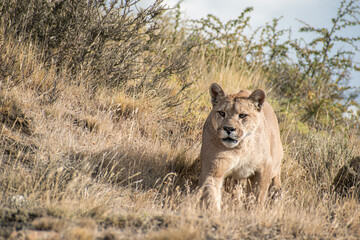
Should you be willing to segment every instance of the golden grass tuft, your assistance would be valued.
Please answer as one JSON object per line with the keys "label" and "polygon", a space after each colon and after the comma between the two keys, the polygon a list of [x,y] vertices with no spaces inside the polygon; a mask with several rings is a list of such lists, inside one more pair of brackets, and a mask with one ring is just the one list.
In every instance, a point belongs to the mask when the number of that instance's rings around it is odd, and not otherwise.
{"label": "golden grass tuft", "polygon": [[200,236],[200,232],[195,229],[190,229],[187,227],[183,227],[185,228],[172,228],[161,230],[158,232],[156,232],[147,238],[147,239],[152,240],[193,240],[202,239]]}

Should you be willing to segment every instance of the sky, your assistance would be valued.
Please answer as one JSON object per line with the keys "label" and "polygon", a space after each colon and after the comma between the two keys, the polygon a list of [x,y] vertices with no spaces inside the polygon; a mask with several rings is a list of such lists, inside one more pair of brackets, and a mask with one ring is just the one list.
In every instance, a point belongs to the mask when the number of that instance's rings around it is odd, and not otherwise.
{"label": "sky", "polygon": [[[243,10],[247,7],[253,7],[253,11],[247,16],[251,16],[250,24],[254,30],[257,27],[265,25],[266,22],[271,22],[273,18],[283,17],[279,23],[279,29],[286,29],[291,28],[292,32],[292,38],[307,38],[307,34],[298,32],[299,28],[303,25],[296,20],[301,20],[315,27],[330,27],[332,18],[336,16],[337,10],[340,5],[341,0],[220,0],[184,0],[181,5],[181,9],[184,13],[184,18],[193,19],[198,19],[204,17],[208,14],[212,14],[218,17],[224,22],[230,19],[233,19],[240,15]],[[352,86],[360,87],[360,72],[352,74],[352,78],[349,84]],[[345,36],[360,36],[360,28],[359,26],[351,30],[344,32]],[[178,0],[164,0],[165,4],[171,7],[178,3]],[[358,54],[354,59],[360,63],[360,57]],[[151,3],[154,1],[148,0],[144,0],[143,3]]]}

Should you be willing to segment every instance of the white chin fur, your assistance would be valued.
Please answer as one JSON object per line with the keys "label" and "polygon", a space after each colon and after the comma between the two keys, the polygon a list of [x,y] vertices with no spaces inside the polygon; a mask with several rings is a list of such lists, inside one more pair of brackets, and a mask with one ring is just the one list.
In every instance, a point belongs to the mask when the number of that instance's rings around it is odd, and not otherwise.
{"label": "white chin fur", "polygon": [[232,148],[236,147],[239,143],[239,141],[238,141],[235,143],[228,142],[224,141],[222,141],[223,145],[228,148]]}

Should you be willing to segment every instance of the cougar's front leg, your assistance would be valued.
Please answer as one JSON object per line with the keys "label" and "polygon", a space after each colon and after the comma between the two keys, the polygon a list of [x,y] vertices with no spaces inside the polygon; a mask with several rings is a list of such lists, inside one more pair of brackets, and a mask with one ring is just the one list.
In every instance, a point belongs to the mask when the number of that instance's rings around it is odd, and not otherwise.
{"label": "cougar's front leg", "polygon": [[223,183],[223,177],[221,177],[207,176],[203,181],[201,189],[202,193],[201,194],[200,202],[200,206],[207,209],[219,211],[221,210],[221,190]]}
{"label": "cougar's front leg", "polygon": [[248,197],[251,193],[255,194],[257,205],[262,206],[264,205],[267,197],[268,191],[271,181],[271,177],[269,169],[265,168],[260,172],[256,172],[253,176],[248,179],[247,190]]}

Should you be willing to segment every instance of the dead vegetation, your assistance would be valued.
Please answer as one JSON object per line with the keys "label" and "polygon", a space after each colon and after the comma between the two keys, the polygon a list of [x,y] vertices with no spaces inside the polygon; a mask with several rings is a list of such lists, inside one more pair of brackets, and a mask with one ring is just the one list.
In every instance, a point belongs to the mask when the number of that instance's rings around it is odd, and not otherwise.
{"label": "dead vegetation", "polygon": [[[101,60],[107,59],[108,55],[94,57],[102,45],[108,52],[108,44],[100,45],[103,36],[94,36],[96,49],[87,51],[83,59],[78,58],[79,51],[84,51],[92,45],[87,43],[74,53],[59,41],[67,42],[70,35],[60,35],[50,28],[43,33],[28,29],[29,39],[40,33],[44,35],[49,48],[41,45],[39,35],[32,41],[20,41],[21,31],[6,36],[3,24],[0,34],[0,239],[233,239],[276,239],[280,238],[293,239],[316,238],[332,239],[360,237],[359,197],[354,191],[358,186],[358,160],[360,143],[358,129],[342,125],[330,130],[326,128],[315,128],[300,120],[293,108],[285,108],[282,101],[269,86],[266,73],[255,63],[251,66],[244,62],[238,65],[207,58],[209,53],[222,56],[223,52],[210,52],[204,44],[192,52],[188,44],[178,39],[183,33],[179,27],[176,36],[168,28],[156,30],[156,36],[167,38],[157,42],[156,55],[141,55],[139,48],[147,39],[141,38],[132,50],[137,53],[129,60],[141,61],[144,56],[158,61],[143,62],[142,68],[133,76],[136,81],[129,80],[122,86],[107,83],[112,81],[116,82],[125,62],[116,67],[113,75],[89,75],[89,68],[83,68]],[[282,173],[283,179],[283,191],[280,198],[263,209],[243,205],[241,201],[233,201],[230,194],[223,192],[224,212],[216,216],[201,212],[197,206],[198,198],[196,191],[199,169],[199,154],[202,126],[211,106],[207,89],[212,82],[218,82],[228,90],[260,87],[268,90],[269,99],[279,115],[282,138],[285,151]],[[48,18],[55,22],[57,4],[64,4],[61,11],[67,11],[77,4],[70,1],[41,1],[52,9]],[[144,15],[138,15],[130,24],[142,19],[161,26],[172,23],[171,17],[143,19]],[[77,56],[69,59],[74,63],[58,62],[67,58],[66,51]],[[0,11],[8,10],[8,2],[0,0]],[[22,17],[11,11],[1,17]],[[20,10],[27,4],[34,5],[35,0],[17,5]],[[120,39],[121,47],[129,46]],[[100,5],[102,1],[89,1]],[[78,17],[82,17],[89,13],[81,13]],[[190,55],[185,56],[180,48]],[[143,36],[141,26],[138,33]],[[143,88],[136,88],[143,82]],[[48,37],[54,33],[56,38]]]}
{"label": "dead vegetation", "polygon": [[335,191],[342,196],[352,196],[355,198],[360,199],[360,157],[354,157],[349,163],[345,163],[339,170],[336,175],[333,181],[333,186]]}

